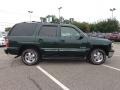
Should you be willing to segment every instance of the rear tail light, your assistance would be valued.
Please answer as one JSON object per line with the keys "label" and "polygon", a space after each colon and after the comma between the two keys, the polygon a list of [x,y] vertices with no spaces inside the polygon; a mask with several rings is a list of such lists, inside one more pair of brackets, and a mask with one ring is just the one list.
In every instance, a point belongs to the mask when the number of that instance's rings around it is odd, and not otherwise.
{"label": "rear tail light", "polygon": [[9,47],[9,41],[6,37],[5,40],[6,47]]}

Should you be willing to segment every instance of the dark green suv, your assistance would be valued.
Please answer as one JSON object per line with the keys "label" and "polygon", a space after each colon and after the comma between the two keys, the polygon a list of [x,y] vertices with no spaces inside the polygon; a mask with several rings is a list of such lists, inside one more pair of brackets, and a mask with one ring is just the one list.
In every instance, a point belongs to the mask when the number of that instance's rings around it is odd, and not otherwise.
{"label": "dark green suv", "polygon": [[92,63],[96,65],[102,64],[105,62],[106,58],[107,55],[109,58],[113,56],[114,50],[112,50],[112,42],[106,39],[102,39],[88,36],[80,30],[80,29],[73,25],[67,24],[52,24],[48,23],[32,22],[30,23],[26,22],[22,22],[24,23],[19,23],[13,26],[13,27],[6,38],[6,46],[5,53],[8,54],[18,55],[15,57],[21,56],[23,62],[28,65],[33,65],[38,63],[44,59],[42,58],[49,57],[59,57],[68,58],[81,57]]}

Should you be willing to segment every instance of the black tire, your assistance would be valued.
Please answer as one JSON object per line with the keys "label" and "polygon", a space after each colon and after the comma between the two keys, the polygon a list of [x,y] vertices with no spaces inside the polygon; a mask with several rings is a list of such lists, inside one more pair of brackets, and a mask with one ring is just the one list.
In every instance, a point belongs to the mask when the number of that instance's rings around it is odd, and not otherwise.
{"label": "black tire", "polygon": [[94,64],[95,65],[99,65],[103,64],[106,60],[106,54],[104,50],[100,49],[96,49],[92,50],[92,52],[90,54],[90,58],[89,56],[90,63]]}
{"label": "black tire", "polygon": [[29,65],[29,66],[37,64],[41,61],[40,54],[36,49],[30,48],[32,49],[25,49],[22,53],[21,57],[24,64]]}

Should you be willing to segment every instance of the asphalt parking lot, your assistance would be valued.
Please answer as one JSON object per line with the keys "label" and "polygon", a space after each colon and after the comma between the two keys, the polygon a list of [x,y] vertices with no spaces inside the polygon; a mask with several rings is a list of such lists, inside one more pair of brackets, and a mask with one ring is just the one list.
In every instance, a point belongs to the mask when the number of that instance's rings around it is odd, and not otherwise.
{"label": "asphalt parking lot", "polygon": [[120,90],[120,45],[118,44],[114,44],[115,53],[114,56],[110,59],[108,59],[104,65],[92,65],[82,60],[78,61],[79,60],[46,60],[35,66],[27,66],[22,63],[20,59],[20,58],[15,59],[14,56],[4,54],[4,48],[0,48],[0,90],[64,90],[62,89],[67,90]]}

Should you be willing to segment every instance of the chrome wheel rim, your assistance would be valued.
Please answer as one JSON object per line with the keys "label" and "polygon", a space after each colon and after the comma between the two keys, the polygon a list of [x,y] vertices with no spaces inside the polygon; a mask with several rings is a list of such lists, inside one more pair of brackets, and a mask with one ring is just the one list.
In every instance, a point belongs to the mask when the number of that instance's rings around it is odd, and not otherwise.
{"label": "chrome wheel rim", "polygon": [[99,51],[95,51],[93,55],[93,60],[98,63],[102,62],[104,58],[104,57],[103,53]]}
{"label": "chrome wheel rim", "polygon": [[36,60],[36,54],[33,52],[27,52],[24,57],[26,58],[24,58],[27,63],[34,63]]}

